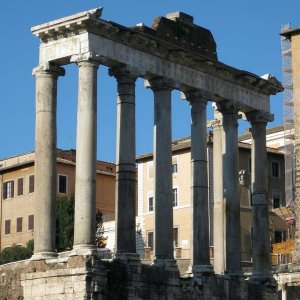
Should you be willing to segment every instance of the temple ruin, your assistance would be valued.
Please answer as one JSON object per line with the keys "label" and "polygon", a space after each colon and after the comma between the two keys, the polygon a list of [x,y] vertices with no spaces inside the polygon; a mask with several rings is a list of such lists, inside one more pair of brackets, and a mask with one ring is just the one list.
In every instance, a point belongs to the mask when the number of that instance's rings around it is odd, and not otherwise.
{"label": "temple ruin", "polygon": [[[37,26],[32,28],[32,33],[40,39],[39,65],[33,71],[36,81],[36,192],[39,196],[36,206],[35,247],[32,259],[19,265],[24,299],[51,299],[56,295],[63,299],[277,299],[277,291],[270,264],[269,210],[267,193],[266,142],[266,124],[274,118],[270,113],[270,96],[282,91],[282,85],[273,77],[268,75],[263,78],[248,72],[239,70],[218,61],[215,41],[210,31],[195,24],[191,16],[179,12],[156,18],[151,28],[141,23],[133,27],[127,27],[101,18],[102,8],[97,8]],[[113,261],[100,260],[94,240],[95,204],[97,97],[97,71],[100,64],[109,67],[109,75],[115,77],[118,86],[117,113],[116,244]],[[65,75],[63,65],[77,63],[79,76],[77,128],[75,225],[73,249],[68,257],[59,257],[55,250],[56,146],[56,103],[58,78]],[[184,277],[180,277],[177,263],[174,259],[172,237],[173,221],[172,194],[171,107],[171,93],[173,89],[181,91],[191,109],[192,220],[193,226],[191,241],[191,261],[189,271]],[[153,91],[154,107],[154,145],[155,243],[153,266],[144,265],[136,252],[136,218],[135,115],[135,81],[140,77],[145,79],[145,86]],[[238,116],[242,112],[251,124],[252,140],[252,160],[253,250],[253,271],[249,279],[242,271],[240,246],[240,219],[238,159]],[[214,239],[215,243],[214,266],[210,263],[209,246],[208,193],[206,135],[206,106],[209,101],[215,102],[220,117],[214,124],[214,193],[215,197],[214,220]]]}

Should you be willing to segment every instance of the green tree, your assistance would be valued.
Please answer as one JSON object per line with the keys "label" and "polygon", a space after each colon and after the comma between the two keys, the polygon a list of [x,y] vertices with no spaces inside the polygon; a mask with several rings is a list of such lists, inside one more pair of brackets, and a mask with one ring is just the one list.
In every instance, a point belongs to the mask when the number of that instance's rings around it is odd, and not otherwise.
{"label": "green tree", "polygon": [[33,253],[34,244],[33,240],[29,240],[31,241],[28,241],[25,247],[18,245],[13,245],[10,247],[5,249],[1,252],[0,253],[0,265],[3,264],[16,261],[23,260],[27,259],[31,257]]}
{"label": "green tree", "polygon": [[72,249],[73,244],[74,226],[74,206],[75,202],[74,200],[74,196],[66,197],[68,196],[58,196],[56,203],[56,248],[58,252],[64,251]]}
{"label": "green tree", "polygon": [[98,248],[105,248],[106,244],[106,242],[107,238],[103,235],[104,233],[103,220],[101,211],[98,209],[97,208],[96,217],[96,234],[95,240],[97,249]]}

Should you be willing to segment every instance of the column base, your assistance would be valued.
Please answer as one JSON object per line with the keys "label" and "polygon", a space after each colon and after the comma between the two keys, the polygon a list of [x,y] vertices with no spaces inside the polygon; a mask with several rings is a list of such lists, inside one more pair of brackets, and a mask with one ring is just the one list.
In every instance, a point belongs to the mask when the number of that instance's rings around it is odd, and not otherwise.
{"label": "column base", "polygon": [[140,262],[140,256],[136,253],[115,253],[113,259],[113,261],[120,261],[127,264],[139,264]]}
{"label": "column base", "polygon": [[30,259],[33,260],[44,260],[56,258],[58,257],[58,254],[55,252],[37,252],[35,253],[34,253]]}
{"label": "column base", "polygon": [[241,270],[227,270],[229,271],[225,271],[224,274],[224,275],[232,277],[244,277],[244,272]]}
{"label": "column base", "polygon": [[98,253],[97,249],[95,245],[90,245],[86,244],[88,245],[74,245],[72,250],[69,255],[70,256],[82,256],[97,255]]}
{"label": "column base", "polygon": [[178,271],[178,267],[177,262],[175,259],[165,259],[155,258],[152,265],[156,267],[163,268],[167,270],[169,270]]}
{"label": "column base", "polygon": [[271,272],[264,272],[260,273],[255,273],[250,276],[249,281],[252,282],[261,282],[259,283],[267,282],[271,282],[269,283],[275,282],[275,279],[273,277]]}
{"label": "column base", "polygon": [[189,266],[188,270],[186,271],[186,275],[195,278],[199,278],[203,276],[209,276],[213,274],[213,269],[212,265],[192,265],[194,266]]}

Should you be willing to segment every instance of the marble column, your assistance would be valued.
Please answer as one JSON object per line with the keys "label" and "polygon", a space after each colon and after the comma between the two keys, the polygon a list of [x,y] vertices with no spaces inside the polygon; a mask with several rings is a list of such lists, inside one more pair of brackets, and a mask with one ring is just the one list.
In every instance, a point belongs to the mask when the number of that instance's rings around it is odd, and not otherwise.
{"label": "marble column", "polygon": [[57,134],[56,117],[57,95],[57,78],[64,75],[64,69],[53,65],[48,64],[44,66],[40,66],[34,69],[33,73],[36,79],[36,119],[35,142],[35,202],[34,209],[35,213],[34,252],[32,259],[44,259],[57,256],[55,249],[56,197],[56,150]]}
{"label": "marble column", "polygon": [[222,165],[223,187],[223,194],[225,221],[225,273],[229,275],[242,275],[241,262],[241,237],[240,214],[239,182],[238,179],[238,125],[237,121],[238,117],[237,115],[238,111],[230,102],[217,103],[218,110],[222,113],[222,123],[223,127],[222,142],[222,151],[223,161]]}
{"label": "marble column", "polygon": [[92,60],[84,60],[78,59],[77,63],[79,70],[78,104],[77,119],[77,137],[75,191],[75,218],[74,239],[73,254],[83,255],[88,254],[95,249],[96,199],[96,149],[97,139],[96,135],[97,123],[97,73],[99,62]]}
{"label": "marble column", "polygon": [[173,201],[172,178],[172,134],[171,111],[171,99],[172,83],[164,78],[158,78],[147,81],[154,93],[154,148],[153,152],[154,164],[154,195],[155,199],[154,210],[155,227],[154,232],[154,265],[170,268],[177,268],[176,261],[174,260],[173,237]]}
{"label": "marble column", "polygon": [[192,273],[193,277],[198,277],[202,275],[212,273],[212,265],[210,264],[209,245],[209,220],[208,197],[208,176],[207,153],[207,137],[206,114],[206,108],[209,97],[201,91],[193,91],[191,92],[186,92],[185,95],[190,104],[191,110],[191,207],[192,205],[191,214],[192,225],[191,228],[191,264],[188,272]]}
{"label": "marble column", "polygon": [[214,272],[217,274],[224,274],[225,270],[225,224],[224,213],[225,209],[223,199],[223,183],[222,142],[223,129],[222,124],[222,115],[215,109],[214,121],[212,125],[213,127],[213,193],[214,197],[213,222],[213,228],[214,264]]}
{"label": "marble column", "polygon": [[247,118],[251,124],[252,141],[251,154],[251,172],[252,194],[251,199],[253,210],[253,218],[252,216],[253,224],[253,271],[251,279],[255,281],[271,281],[272,277],[271,271],[270,252],[270,242],[269,219],[268,187],[268,172],[267,163],[266,140],[266,126],[268,121],[270,121],[270,115],[262,113],[258,111],[247,114]]}
{"label": "marble column", "polygon": [[117,67],[110,69],[110,75],[115,77],[117,81],[118,96],[117,99],[117,114],[116,169],[116,234],[115,257],[117,259],[126,260],[130,261],[139,259],[136,249],[136,223],[135,219],[136,213],[136,169],[135,160],[136,156],[135,137],[135,82],[138,75],[125,67]]}

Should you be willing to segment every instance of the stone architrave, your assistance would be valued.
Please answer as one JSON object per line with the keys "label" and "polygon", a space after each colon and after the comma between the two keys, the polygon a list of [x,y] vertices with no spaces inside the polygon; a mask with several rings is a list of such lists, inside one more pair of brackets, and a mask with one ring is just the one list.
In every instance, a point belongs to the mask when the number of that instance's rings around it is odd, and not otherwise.
{"label": "stone architrave", "polygon": [[63,68],[50,64],[39,66],[32,71],[36,79],[36,118],[35,141],[35,203],[34,207],[35,215],[34,250],[33,259],[45,259],[57,256],[55,248],[55,224],[56,220],[55,216],[56,212],[56,179],[57,175],[56,170],[56,154],[57,132],[56,117],[57,95],[57,80],[58,76],[64,76],[65,72]]}
{"label": "stone architrave", "polygon": [[136,156],[135,129],[135,82],[138,77],[138,74],[123,66],[110,69],[109,73],[116,78],[118,87],[117,110],[117,142],[116,165],[116,233],[115,258],[118,259],[131,261],[135,261],[140,258],[136,252],[136,223],[135,219],[136,213],[136,169],[135,160]]}

